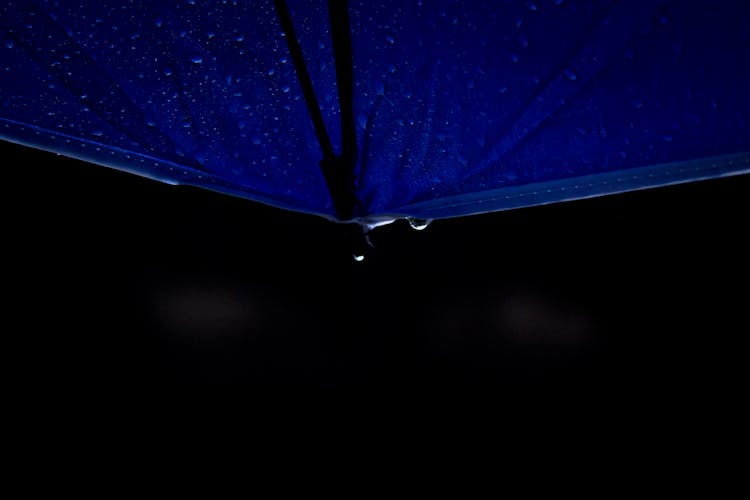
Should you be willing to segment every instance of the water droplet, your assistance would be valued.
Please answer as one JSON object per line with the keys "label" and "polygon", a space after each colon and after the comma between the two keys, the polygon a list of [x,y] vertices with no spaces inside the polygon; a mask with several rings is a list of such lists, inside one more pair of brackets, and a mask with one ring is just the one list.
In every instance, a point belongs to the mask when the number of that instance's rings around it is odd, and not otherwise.
{"label": "water droplet", "polygon": [[419,231],[426,229],[431,223],[433,219],[422,219],[410,217],[406,217],[407,221],[412,228]]}
{"label": "water droplet", "polygon": [[391,43],[389,44],[393,44],[395,43],[395,39],[391,34],[387,34],[385,38],[387,42]]}
{"label": "water droplet", "polygon": [[203,60],[201,56],[195,56],[191,58],[191,62],[195,64],[200,64],[204,61]]}
{"label": "water droplet", "polygon": [[275,73],[275,68],[270,68],[267,72],[268,75],[271,76]]}
{"label": "water droplet", "polygon": [[285,84],[281,86],[281,89],[283,93],[288,93],[291,89],[291,87],[290,86]]}
{"label": "water droplet", "polygon": [[170,68],[164,68],[163,72],[165,76],[169,76],[173,75],[173,70]]}
{"label": "water droplet", "polygon": [[235,41],[238,42],[243,42],[245,38],[245,34],[244,33],[240,33],[242,34],[238,34],[235,38]]}
{"label": "water droplet", "polygon": [[358,114],[357,112],[357,122],[359,126],[363,129],[365,129],[367,124],[367,120],[368,118],[367,113],[363,112],[359,112]]}
{"label": "water droplet", "polygon": [[9,49],[12,49],[14,46],[14,41],[10,39],[9,39],[5,42],[5,46]]}
{"label": "water droplet", "polygon": [[575,81],[577,78],[577,74],[571,69],[566,69],[564,72],[565,77],[569,80],[571,81]]}
{"label": "water droplet", "polygon": [[161,18],[157,18],[154,23],[154,26],[160,28],[163,26],[163,21]]}
{"label": "water droplet", "polygon": [[360,262],[364,261],[365,257],[365,255],[364,254],[355,253],[353,256],[354,261],[359,262]]}

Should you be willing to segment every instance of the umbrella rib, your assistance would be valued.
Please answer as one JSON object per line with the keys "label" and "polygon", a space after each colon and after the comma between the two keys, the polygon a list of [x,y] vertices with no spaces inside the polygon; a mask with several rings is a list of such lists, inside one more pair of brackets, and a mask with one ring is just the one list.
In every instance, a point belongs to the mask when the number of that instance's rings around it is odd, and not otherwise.
{"label": "umbrella rib", "polygon": [[284,33],[294,67],[303,92],[308,111],[311,117],[324,159],[334,157],[333,149],[313,87],[311,79],[307,70],[300,45],[294,30],[289,9],[285,0],[273,0],[281,26]]}
{"label": "umbrella rib", "polygon": [[352,106],[353,98],[353,70],[348,5],[346,0],[330,0],[328,4],[334,52],[342,130],[342,155],[335,155],[304,59],[300,45],[295,33],[289,9],[285,0],[273,0],[276,10],[305,99],[323,155],[320,166],[339,220],[348,220],[352,218],[355,208],[361,206],[355,194],[353,171],[356,163],[356,136]]}
{"label": "umbrella rib", "polygon": [[353,66],[350,24],[348,8],[348,0],[328,0],[328,6],[332,41],[334,53],[341,122],[342,146],[342,157],[350,165],[350,172],[354,171],[357,154],[357,144],[353,108]]}

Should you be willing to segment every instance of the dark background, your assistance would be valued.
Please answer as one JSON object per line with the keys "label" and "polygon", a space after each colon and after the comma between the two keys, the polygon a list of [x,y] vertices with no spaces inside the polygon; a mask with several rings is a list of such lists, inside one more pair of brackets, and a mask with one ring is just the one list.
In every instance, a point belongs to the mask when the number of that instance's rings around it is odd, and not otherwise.
{"label": "dark background", "polygon": [[354,262],[347,226],[199,189],[173,186],[4,142],[2,150],[6,203],[3,245],[6,265],[4,351],[10,384],[46,387],[161,387],[179,384],[227,384],[257,389],[354,391],[369,389],[410,394],[540,388],[601,394],[623,391],[663,394],[738,390],[747,352],[742,343],[748,334],[748,265],[747,217],[750,207],[750,176],[739,176],[578,201],[434,222],[428,229],[417,233],[401,221],[371,233],[374,247],[363,263]]}

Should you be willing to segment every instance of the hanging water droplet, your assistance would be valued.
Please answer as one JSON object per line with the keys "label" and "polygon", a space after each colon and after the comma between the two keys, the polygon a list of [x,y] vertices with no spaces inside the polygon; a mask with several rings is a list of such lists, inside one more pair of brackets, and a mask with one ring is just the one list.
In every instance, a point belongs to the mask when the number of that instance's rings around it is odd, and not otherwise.
{"label": "hanging water droplet", "polygon": [[364,261],[365,257],[364,254],[356,253],[352,255],[354,256],[353,257],[354,261],[359,262],[360,262]]}
{"label": "hanging water droplet", "polygon": [[433,219],[422,219],[410,217],[406,217],[407,221],[412,228],[419,231],[426,229],[431,223]]}

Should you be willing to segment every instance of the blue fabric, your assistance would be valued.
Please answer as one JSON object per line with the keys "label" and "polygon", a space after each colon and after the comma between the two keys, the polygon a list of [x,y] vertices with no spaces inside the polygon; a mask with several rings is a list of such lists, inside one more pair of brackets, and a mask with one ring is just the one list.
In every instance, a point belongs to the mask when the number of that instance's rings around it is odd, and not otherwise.
{"label": "blue fabric", "polygon": [[[354,72],[354,108],[359,151],[356,186],[362,216],[450,217],[750,172],[750,2],[725,0],[706,2],[640,0],[434,1],[350,1]],[[0,7],[0,138],[61,153],[169,182],[200,186],[289,209],[335,217],[332,202],[318,165],[322,156],[272,1],[10,1]],[[289,1],[295,27],[334,149],[341,150],[336,80],[325,1]]]}

